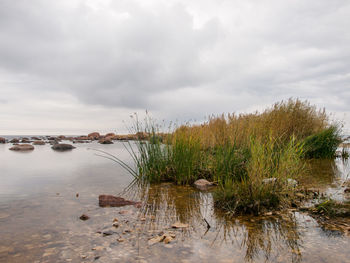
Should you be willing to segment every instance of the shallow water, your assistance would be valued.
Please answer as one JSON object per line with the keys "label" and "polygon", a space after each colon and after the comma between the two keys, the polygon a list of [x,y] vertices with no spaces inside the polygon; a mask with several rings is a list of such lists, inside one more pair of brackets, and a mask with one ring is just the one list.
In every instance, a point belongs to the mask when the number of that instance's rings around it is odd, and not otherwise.
{"label": "shallow water", "polygon": [[[131,176],[116,164],[107,159],[96,156],[89,148],[97,148],[113,153],[127,162],[131,161],[122,143],[107,145],[91,144],[76,144],[77,148],[68,152],[54,152],[49,145],[36,146],[34,151],[26,153],[8,151],[11,144],[0,145],[0,262],[193,262],[350,262],[350,237],[335,229],[327,230],[306,214],[293,211],[271,217],[239,217],[231,218],[214,209],[211,194],[197,191],[191,187],[176,187],[169,183],[145,188],[132,187],[128,192],[122,192],[132,180]],[[349,171],[349,164],[338,159],[333,162],[316,162],[311,165],[310,176],[306,178],[304,184],[317,187],[339,199],[343,199],[342,182],[347,178]],[[118,208],[98,208],[98,194],[121,194],[125,197],[144,203],[142,209],[129,206]],[[162,232],[176,236],[169,244],[159,243],[150,246],[147,241]],[[171,225],[178,221],[189,225],[186,229],[172,229]],[[85,221],[78,219],[84,213],[91,218]],[[119,228],[112,227],[114,218],[118,218]],[[112,235],[105,236],[101,233],[106,232]],[[206,220],[211,226],[208,230]]]}

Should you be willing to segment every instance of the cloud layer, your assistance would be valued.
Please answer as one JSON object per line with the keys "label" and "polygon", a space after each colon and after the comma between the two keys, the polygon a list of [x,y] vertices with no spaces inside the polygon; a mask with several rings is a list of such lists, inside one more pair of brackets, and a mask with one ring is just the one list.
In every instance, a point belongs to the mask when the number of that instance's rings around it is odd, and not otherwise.
{"label": "cloud layer", "polygon": [[276,101],[292,97],[300,97],[327,109],[346,121],[349,127],[350,98],[350,3],[346,0],[308,2],[300,0],[286,1],[269,0],[261,1],[248,0],[234,1],[133,1],[47,1],[43,0],[23,1],[1,0],[0,5],[0,120],[0,133],[29,132],[49,132],[82,133],[92,129],[104,130],[111,129],[124,130],[123,119],[127,119],[130,113],[147,109],[159,118],[175,120],[201,119],[208,114],[259,109]]}

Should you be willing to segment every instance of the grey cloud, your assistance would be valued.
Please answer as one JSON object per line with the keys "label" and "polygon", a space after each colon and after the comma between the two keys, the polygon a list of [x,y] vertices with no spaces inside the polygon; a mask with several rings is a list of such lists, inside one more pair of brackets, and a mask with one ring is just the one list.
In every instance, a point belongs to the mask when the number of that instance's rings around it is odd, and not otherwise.
{"label": "grey cloud", "polygon": [[111,108],[129,111],[148,109],[165,118],[198,119],[210,113],[241,111],[290,97],[300,97],[341,112],[349,112],[350,40],[350,3],[346,0],[308,2],[303,0],[289,1],[199,1],[195,0],[143,1],[89,1],[1,0],[0,8],[0,98],[10,103],[22,94],[28,97],[58,99],[63,94],[70,96],[86,107],[102,106],[108,112]]}

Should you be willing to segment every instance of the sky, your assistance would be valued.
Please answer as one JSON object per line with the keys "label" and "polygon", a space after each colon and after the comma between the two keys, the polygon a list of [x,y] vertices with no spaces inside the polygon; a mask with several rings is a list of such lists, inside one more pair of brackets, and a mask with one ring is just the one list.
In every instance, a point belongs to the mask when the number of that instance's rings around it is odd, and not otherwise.
{"label": "sky", "polygon": [[146,111],[159,122],[164,120],[179,123],[190,121],[200,122],[211,114],[252,112],[256,110],[262,110],[276,102],[290,98],[306,100],[320,108],[325,107],[331,118],[344,124],[344,131],[350,134],[350,0],[320,0],[316,1],[294,0],[169,0],[165,1],[149,0],[50,0],[0,0],[0,134],[85,134],[93,131],[124,133],[133,124],[130,115],[137,113],[142,120]]}

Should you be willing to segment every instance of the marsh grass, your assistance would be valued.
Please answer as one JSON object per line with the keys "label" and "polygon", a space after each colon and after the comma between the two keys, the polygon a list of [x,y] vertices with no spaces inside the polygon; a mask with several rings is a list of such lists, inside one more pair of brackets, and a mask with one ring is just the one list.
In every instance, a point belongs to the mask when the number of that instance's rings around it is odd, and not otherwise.
{"label": "marsh grass", "polygon": [[[165,133],[148,116],[143,124],[136,119],[133,132],[140,135],[135,147],[129,141],[126,147],[136,164],[136,169],[127,168],[139,182],[149,183],[172,182],[179,185],[185,185],[192,184],[195,180],[203,178],[215,182],[218,186],[214,194],[216,206],[233,213],[252,213],[256,214],[269,209],[277,209],[289,206],[293,198],[295,189],[288,184],[288,179],[296,179],[306,170],[302,158],[315,158],[334,157],[335,151],[340,141],[339,129],[329,124],[325,110],[318,110],[307,102],[291,99],[276,104],[261,113],[250,114],[211,116],[208,121],[200,125],[192,125],[188,124],[173,128],[169,127],[169,131]],[[265,183],[268,178],[273,178],[273,183]]]}
{"label": "marsh grass", "polygon": [[305,167],[300,158],[303,152],[302,145],[298,144],[293,137],[286,146],[282,146],[278,141],[271,137],[264,142],[253,139],[251,141],[251,147],[250,158],[246,166],[247,171],[247,175],[239,180],[226,181],[225,184],[221,184],[215,194],[216,205],[232,213],[248,213],[259,214],[265,210],[274,209],[278,209],[290,206],[290,203],[293,199],[294,191],[294,187],[289,183],[288,179],[296,179],[305,172]]}

